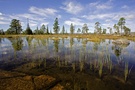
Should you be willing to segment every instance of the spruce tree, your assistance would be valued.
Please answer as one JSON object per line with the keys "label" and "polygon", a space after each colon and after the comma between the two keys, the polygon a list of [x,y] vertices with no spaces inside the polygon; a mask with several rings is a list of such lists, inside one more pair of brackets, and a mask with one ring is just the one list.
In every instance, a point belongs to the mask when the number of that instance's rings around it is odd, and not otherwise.
{"label": "spruce tree", "polygon": [[55,34],[58,34],[59,33],[59,29],[58,18],[56,18],[53,25],[53,29]]}

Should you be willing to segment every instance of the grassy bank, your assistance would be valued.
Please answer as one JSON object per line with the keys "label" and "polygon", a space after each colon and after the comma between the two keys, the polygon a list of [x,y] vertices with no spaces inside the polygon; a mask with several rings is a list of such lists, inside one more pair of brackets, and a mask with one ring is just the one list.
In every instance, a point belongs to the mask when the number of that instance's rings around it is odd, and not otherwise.
{"label": "grassy bank", "polygon": [[68,38],[66,37],[77,38],[88,38],[88,40],[93,40],[106,39],[116,39],[125,38],[129,40],[134,40],[135,42],[135,36],[123,36],[109,35],[102,35],[88,34],[63,34],[65,35],[61,34],[54,34],[50,35],[0,35],[1,38],[8,38],[21,37],[27,37],[25,36],[29,37],[42,38],[55,37]]}

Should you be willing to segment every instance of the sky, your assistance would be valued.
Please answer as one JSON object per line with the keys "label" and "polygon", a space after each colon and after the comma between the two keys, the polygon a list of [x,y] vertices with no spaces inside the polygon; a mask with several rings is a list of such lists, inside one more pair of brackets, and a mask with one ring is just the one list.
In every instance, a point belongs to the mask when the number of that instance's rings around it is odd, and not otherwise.
{"label": "sky", "polygon": [[89,32],[94,32],[95,23],[99,21],[102,28],[113,27],[114,24],[117,24],[118,20],[122,17],[124,17],[126,20],[126,24],[124,24],[132,30],[130,31],[135,31],[135,26],[134,28],[135,22],[135,0],[0,0],[0,29],[4,29],[5,32],[9,27],[12,19],[16,19],[20,20],[22,27],[25,31],[27,24],[27,18],[29,18],[29,23],[32,30],[34,30],[38,27],[39,29],[44,23],[44,25],[48,25],[50,30],[54,29],[53,28],[53,24],[56,17],[58,18],[59,22],[60,29],[62,29],[63,24],[68,32],[69,32],[69,29],[72,22],[76,30],[79,28],[83,28],[82,27],[85,22],[87,24],[89,28]]}

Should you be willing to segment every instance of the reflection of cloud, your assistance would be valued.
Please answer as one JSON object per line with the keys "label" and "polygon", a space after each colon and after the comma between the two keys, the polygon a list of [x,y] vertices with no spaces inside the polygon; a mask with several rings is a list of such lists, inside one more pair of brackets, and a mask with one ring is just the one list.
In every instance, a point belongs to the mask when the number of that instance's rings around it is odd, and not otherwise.
{"label": "reflection of cloud", "polygon": [[8,44],[1,44],[1,46],[2,48],[10,45]]}
{"label": "reflection of cloud", "polygon": [[6,50],[5,52],[4,50],[3,54],[7,54]]}
{"label": "reflection of cloud", "polygon": [[65,46],[66,48],[70,48],[70,44],[66,44]]}

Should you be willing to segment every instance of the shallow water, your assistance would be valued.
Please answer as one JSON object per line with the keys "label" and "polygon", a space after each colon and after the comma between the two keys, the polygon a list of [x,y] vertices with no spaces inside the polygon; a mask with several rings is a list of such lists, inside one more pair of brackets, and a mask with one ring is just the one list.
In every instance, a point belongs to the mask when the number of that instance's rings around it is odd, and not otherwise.
{"label": "shallow water", "polygon": [[[112,90],[117,90],[121,89],[124,90],[128,89],[132,89],[134,88],[135,80],[135,42],[131,41],[129,45],[117,45],[112,43],[113,40],[106,39],[104,40],[100,40],[100,42],[93,42],[89,40],[86,38],[73,38],[69,37],[65,38],[58,37],[42,38],[43,39],[28,37],[20,37],[16,38],[0,38],[0,69],[5,70],[12,71],[21,72],[33,75],[44,74],[50,75],[61,80],[61,84],[67,89],[84,90],[88,90],[90,89],[95,90],[99,90],[99,88],[105,90],[111,89]],[[128,75],[129,76],[124,75],[127,69]],[[92,84],[95,83],[97,84]]]}

